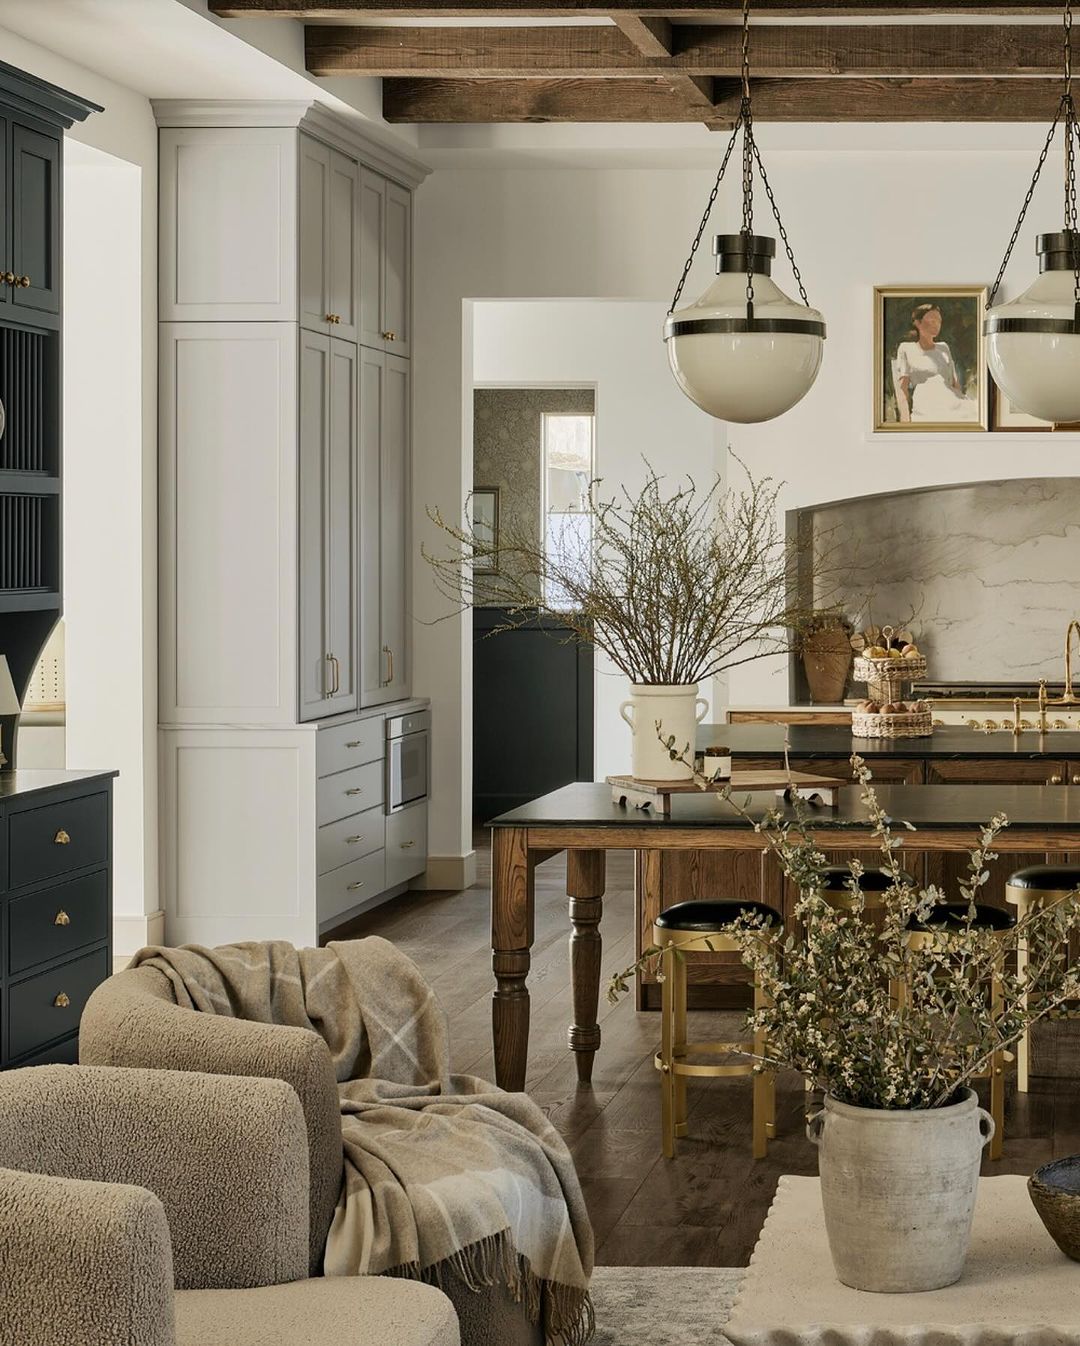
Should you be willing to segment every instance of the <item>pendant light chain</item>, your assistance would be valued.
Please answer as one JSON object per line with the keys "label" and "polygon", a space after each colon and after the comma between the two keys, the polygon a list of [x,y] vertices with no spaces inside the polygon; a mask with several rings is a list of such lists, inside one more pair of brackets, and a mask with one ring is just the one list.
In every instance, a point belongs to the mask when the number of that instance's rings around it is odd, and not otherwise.
{"label": "pendant light chain", "polygon": [[750,38],[750,0],[742,0],[741,91],[739,110],[719,169],[668,311],[670,316],[677,308],[735,148],[739,133],[743,134],[742,157],[742,218],[741,229],[746,265],[746,318],[754,320],[754,174],[755,166],[759,174],[804,306],[810,308],[808,296],[754,135],[751,90]]}

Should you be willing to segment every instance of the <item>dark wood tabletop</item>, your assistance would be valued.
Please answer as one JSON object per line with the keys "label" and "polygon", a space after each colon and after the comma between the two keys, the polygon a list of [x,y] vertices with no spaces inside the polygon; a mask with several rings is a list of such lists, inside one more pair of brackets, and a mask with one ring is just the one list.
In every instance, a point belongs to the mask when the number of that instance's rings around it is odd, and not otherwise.
{"label": "dark wood tabletop", "polygon": [[792,757],[848,760],[854,751],[871,762],[875,759],[938,760],[978,758],[1008,760],[1080,760],[1080,731],[1052,730],[1043,735],[1031,730],[1015,735],[1010,731],[982,732],[959,726],[937,726],[930,737],[889,739],[858,739],[844,726],[749,724],[701,724],[696,732],[698,752],[723,747],[735,758],[783,755],[786,737]]}
{"label": "dark wood tabletop", "polygon": [[118,776],[118,770],[90,770],[84,771],[41,768],[0,770],[0,800],[16,798],[26,794],[52,790],[65,789],[75,784],[98,778],[105,780]]}
{"label": "dark wood tabletop", "polygon": [[[1007,816],[1011,831],[1080,831],[1080,790],[1051,785],[919,785],[877,785],[877,797],[892,820],[911,822],[916,828],[971,831],[1002,811]],[[576,782],[493,819],[492,828],[611,827],[640,829],[643,833],[662,828],[747,828],[750,824],[727,802],[714,794],[673,795],[671,815],[619,805],[612,801],[610,784]],[[871,824],[856,785],[842,786],[836,806],[808,806],[813,821],[828,829],[865,829]],[[750,795],[749,813],[757,820],[781,803],[771,791]],[[782,816],[794,820],[796,815],[790,803],[783,803]]]}

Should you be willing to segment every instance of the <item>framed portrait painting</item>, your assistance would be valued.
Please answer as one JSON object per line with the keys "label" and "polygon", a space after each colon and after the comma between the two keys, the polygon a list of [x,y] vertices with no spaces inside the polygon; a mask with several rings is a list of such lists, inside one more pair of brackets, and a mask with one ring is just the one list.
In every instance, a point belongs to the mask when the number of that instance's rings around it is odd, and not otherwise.
{"label": "framed portrait painting", "polygon": [[896,286],[875,287],[874,402],[874,429],[883,432],[988,431],[988,372],[984,353],[983,321],[986,297],[985,286],[941,286],[918,287]]}

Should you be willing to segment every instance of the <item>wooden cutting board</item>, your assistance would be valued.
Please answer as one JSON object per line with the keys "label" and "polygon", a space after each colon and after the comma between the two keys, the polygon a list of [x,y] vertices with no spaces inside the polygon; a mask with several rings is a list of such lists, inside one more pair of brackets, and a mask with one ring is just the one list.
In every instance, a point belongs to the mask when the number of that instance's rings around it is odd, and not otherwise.
{"label": "wooden cutting board", "polygon": [[830,807],[836,804],[843,783],[832,777],[803,772],[786,772],[782,769],[733,771],[730,779],[717,781],[704,788],[692,780],[668,781],[641,781],[629,776],[607,776],[607,783],[611,785],[613,803],[643,809],[653,808],[665,815],[671,814],[671,798],[675,795],[719,793],[730,788],[732,792],[772,792],[781,797],[797,796],[813,804]]}

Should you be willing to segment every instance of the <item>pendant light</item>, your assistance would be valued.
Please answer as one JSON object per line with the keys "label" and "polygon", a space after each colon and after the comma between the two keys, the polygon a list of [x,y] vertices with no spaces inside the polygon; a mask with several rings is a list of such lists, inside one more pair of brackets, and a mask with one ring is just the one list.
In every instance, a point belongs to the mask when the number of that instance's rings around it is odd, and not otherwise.
{"label": "pendant light", "polygon": [[[1044,420],[1058,423],[1080,421],[1080,236],[1078,232],[1075,172],[1076,150],[1080,135],[1072,89],[1071,46],[1072,15],[1071,0],[1066,0],[1064,11],[1064,90],[991,293],[984,326],[988,361],[994,379],[1016,409]],[[1041,274],[1027,290],[1011,303],[993,306],[1059,125],[1064,126],[1064,228],[1059,232],[1038,235],[1036,245]]]}
{"label": "pendant light", "polygon": [[[749,40],[749,0],[742,0],[742,96],[738,116],[669,310],[664,330],[670,365],[680,387],[694,403],[715,417],[735,423],[758,423],[778,417],[800,401],[817,379],[826,327],[820,313],[811,307],[754,137],[750,85]],[[742,229],[736,234],[715,236],[713,248],[718,278],[698,301],[678,310],[679,301],[741,131],[742,135]],[[770,277],[776,251],[776,239],[753,232],[754,168],[761,177],[799,292],[801,303],[789,299]]]}

